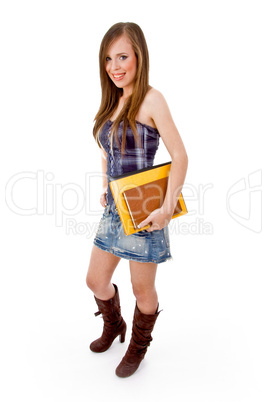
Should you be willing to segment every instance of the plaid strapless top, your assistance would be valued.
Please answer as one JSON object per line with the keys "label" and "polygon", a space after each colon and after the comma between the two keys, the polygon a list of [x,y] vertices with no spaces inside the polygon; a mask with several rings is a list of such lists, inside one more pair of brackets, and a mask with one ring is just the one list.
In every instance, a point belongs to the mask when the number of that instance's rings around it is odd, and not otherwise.
{"label": "plaid strapless top", "polygon": [[[123,157],[115,139],[113,139],[113,152],[111,152],[110,132],[112,127],[113,122],[109,119],[102,128],[99,139],[107,154],[107,171],[108,183],[110,182],[110,178],[124,174],[133,171],[153,166],[154,157],[158,148],[160,135],[157,129],[145,124],[136,121],[137,130],[140,136],[141,142],[141,147],[136,147],[133,133],[130,127],[127,128],[125,150]],[[107,198],[107,204],[113,209],[115,208],[115,204],[109,185],[106,200]],[[118,130],[118,135],[119,143],[121,143],[123,128],[122,123],[121,123]]]}

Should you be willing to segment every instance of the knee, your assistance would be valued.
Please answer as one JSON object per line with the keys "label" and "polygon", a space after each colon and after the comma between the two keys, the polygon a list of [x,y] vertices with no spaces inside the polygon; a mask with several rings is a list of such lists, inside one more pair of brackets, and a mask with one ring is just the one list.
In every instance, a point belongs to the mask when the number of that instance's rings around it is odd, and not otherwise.
{"label": "knee", "polygon": [[137,284],[132,284],[133,292],[134,295],[137,300],[141,302],[151,298],[152,295],[153,297],[156,293],[156,290],[154,286],[150,288],[151,287],[146,287],[141,284],[135,285]]}
{"label": "knee", "polygon": [[92,290],[93,284],[90,277],[87,275],[86,278],[86,284],[88,288]]}
{"label": "knee", "polygon": [[86,284],[89,289],[94,292],[96,291],[98,287],[97,282],[95,278],[89,274],[87,274],[86,279]]}
{"label": "knee", "polygon": [[100,294],[105,293],[110,283],[109,281],[102,278],[98,278],[97,276],[93,275],[87,274],[86,279],[86,284],[89,289],[95,294]]}

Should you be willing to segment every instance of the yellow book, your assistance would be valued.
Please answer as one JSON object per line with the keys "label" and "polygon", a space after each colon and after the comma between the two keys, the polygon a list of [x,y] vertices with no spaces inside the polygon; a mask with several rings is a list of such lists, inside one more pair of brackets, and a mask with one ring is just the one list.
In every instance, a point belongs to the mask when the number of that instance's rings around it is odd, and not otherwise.
{"label": "yellow book", "polygon": [[[140,229],[136,226],[142,221],[154,210],[160,207],[163,202],[167,187],[168,178],[171,166],[171,161],[163,164],[157,165],[128,173],[112,178],[109,184],[111,189],[116,206],[126,235],[128,235],[149,228],[149,225],[148,225]],[[173,218],[186,214],[187,210],[182,193],[181,193],[177,201],[177,205],[174,211]]]}

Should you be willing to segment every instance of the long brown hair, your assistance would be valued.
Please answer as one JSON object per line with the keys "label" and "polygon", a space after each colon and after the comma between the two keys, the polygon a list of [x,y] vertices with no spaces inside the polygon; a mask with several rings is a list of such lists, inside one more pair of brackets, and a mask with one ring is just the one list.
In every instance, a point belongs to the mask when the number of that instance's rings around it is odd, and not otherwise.
{"label": "long brown hair", "polygon": [[128,124],[131,128],[136,142],[140,142],[136,126],[136,116],[148,90],[150,89],[149,82],[149,57],[147,45],[143,32],[137,24],[129,22],[123,23],[121,22],[114,25],[107,31],[102,40],[99,53],[100,78],[101,82],[102,96],[100,107],[95,117],[95,124],[93,130],[93,135],[100,147],[99,136],[100,131],[107,120],[111,118],[117,106],[117,104],[123,92],[121,88],[116,87],[108,75],[105,68],[107,53],[110,46],[113,42],[124,34],[126,34],[131,43],[137,59],[137,69],[133,91],[125,103],[123,108],[118,116],[113,123],[111,133],[112,141],[114,134],[118,144],[118,138],[117,133],[120,123],[123,122],[123,129],[121,150],[124,154],[126,138],[126,131]]}

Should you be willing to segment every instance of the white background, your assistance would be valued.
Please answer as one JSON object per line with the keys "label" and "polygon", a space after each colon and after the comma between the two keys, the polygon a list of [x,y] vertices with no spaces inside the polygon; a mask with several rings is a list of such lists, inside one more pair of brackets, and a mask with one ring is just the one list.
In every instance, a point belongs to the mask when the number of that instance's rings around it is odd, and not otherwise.
{"label": "white background", "polygon": [[[1,57],[1,274],[1,399],[6,402],[18,400],[39,401],[146,401],[155,398],[173,401],[249,401],[266,402],[267,329],[266,324],[266,226],[264,222],[266,155],[266,41],[267,33],[264,1],[156,1],[113,2],[109,1],[11,1],[1,1],[0,17]],[[125,381],[116,377],[114,371],[123,356],[129,342],[134,304],[127,261],[121,261],[113,278],[120,290],[123,315],[128,324],[127,340],[122,346],[117,339],[110,350],[101,355],[90,353],[88,344],[101,333],[102,320],[93,316],[97,308],[85,282],[94,231],[102,213],[97,200],[100,193],[100,152],[92,137],[93,120],[99,106],[100,96],[98,65],[98,51],[101,39],[110,26],[118,21],[133,21],[141,26],[147,39],[151,60],[150,83],[164,94],[189,155],[189,165],[184,194],[190,213],[170,223],[173,260],[159,265],[157,281],[161,312],[153,334],[154,339],[142,365],[135,375]],[[170,160],[162,142],[155,163]]]}

